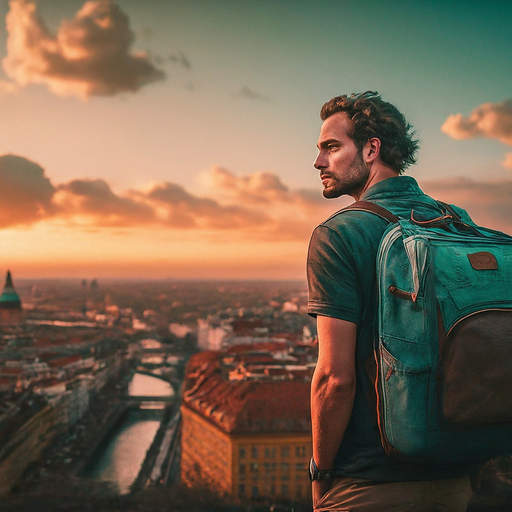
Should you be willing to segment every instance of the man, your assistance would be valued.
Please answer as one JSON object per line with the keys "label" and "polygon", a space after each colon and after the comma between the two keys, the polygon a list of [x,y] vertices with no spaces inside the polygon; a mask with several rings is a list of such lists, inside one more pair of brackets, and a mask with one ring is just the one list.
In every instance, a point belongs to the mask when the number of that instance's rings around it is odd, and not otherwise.
{"label": "man", "polygon": [[[313,458],[311,462],[313,505],[316,511],[454,511],[465,511],[472,494],[467,472],[472,468],[459,465],[430,466],[401,461],[386,454],[382,446],[377,421],[375,383],[376,364],[373,353],[377,302],[376,289],[376,253],[388,221],[370,213],[353,210],[335,214],[316,228],[312,236],[308,256],[309,314],[317,317],[319,354],[312,382],[311,401],[313,440]],[[441,215],[437,203],[422,192],[413,178],[400,176],[406,168],[415,163],[418,144],[411,127],[400,112],[375,92],[334,97],[321,108],[323,122],[318,143],[319,153],[314,165],[319,170],[326,199],[349,195],[356,200],[367,200],[382,206],[398,216],[409,218],[413,208],[417,217],[434,218]],[[455,208],[465,221],[471,222],[465,211]]]}

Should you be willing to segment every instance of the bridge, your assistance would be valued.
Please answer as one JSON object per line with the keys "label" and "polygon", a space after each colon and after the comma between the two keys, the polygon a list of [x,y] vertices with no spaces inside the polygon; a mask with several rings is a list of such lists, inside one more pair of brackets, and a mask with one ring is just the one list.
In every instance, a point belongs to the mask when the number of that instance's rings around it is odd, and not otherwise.
{"label": "bridge", "polygon": [[162,402],[169,403],[175,401],[175,395],[157,396],[149,396],[145,395],[137,396],[125,395],[120,398],[126,402],[138,402],[136,403],[145,402]]}

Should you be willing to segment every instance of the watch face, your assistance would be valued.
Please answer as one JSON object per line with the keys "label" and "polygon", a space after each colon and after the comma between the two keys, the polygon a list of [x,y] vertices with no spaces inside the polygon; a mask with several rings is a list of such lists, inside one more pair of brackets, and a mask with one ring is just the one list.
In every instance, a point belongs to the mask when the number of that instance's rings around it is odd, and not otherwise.
{"label": "watch face", "polygon": [[316,474],[317,468],[313,458],[311,458],[309,465],[309,476],[310,482],[313,482],[316,478],[317,472]]}

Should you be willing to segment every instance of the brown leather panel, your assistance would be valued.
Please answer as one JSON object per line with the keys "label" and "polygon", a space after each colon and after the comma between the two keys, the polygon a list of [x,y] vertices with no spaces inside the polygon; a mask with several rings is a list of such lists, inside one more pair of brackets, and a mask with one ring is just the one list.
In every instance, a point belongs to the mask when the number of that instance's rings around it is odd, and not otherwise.
{"label": "brown leather panel", "polygon": [[512,311],[487,311],[470,316],[455,327],[446,339],[443,329],[439,328],[440,342],[439,390],[442,416],[447,424],[455,428],[481,427],[487,425],[512,422]]}
{"label": "brown leather panel", "polygon": [[388,286],[388,291],[393,295],[399,298],[412,301],[415,299],[413,294],[412,293],[401,290],[392,285]]}
{"label": "brown leather panel", "polygon": [[467,255],[473,269],[478,270],[498,270],[498,265],[496,257],[492,253],[483,251],[484,252],[480,252]]}

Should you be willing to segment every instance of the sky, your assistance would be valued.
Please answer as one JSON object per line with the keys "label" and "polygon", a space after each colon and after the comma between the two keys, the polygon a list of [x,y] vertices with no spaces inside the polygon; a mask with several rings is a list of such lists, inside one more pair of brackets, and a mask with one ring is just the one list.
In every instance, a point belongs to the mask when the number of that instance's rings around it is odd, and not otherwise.
{"label": "sky", "polygon": [[304,279],[308,238],[316,225],[352,200],[324,200],[318,171],[313,168],[320,125],[319,110],[324,102],[339,94],[374,90],[398,107],[414,127],[421,142],[418,164],[407,171],[431,196],[465,207],[477,222],[512,234],[512,4],[508,1],[383,1],[157,0],[37,0],[0,0],[0,18],[5,20],[0,37],[0,271],[12,270],[14,277],[233,279]]}

